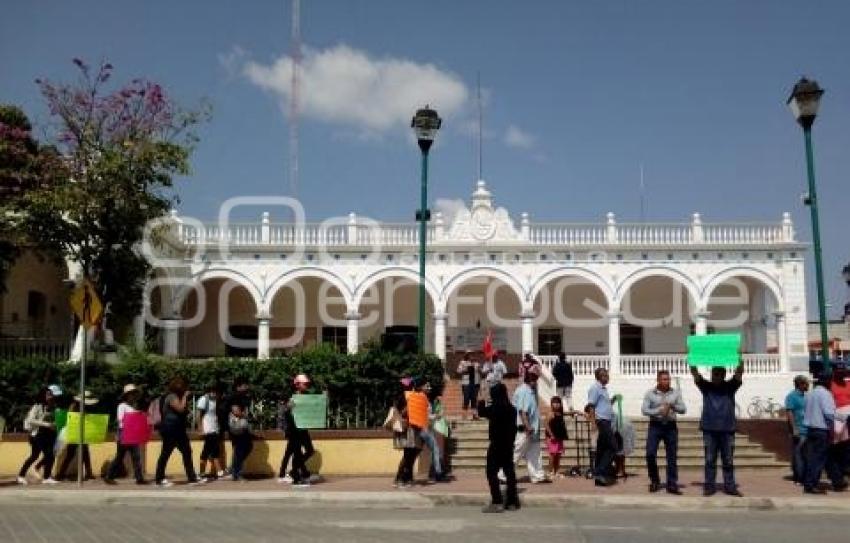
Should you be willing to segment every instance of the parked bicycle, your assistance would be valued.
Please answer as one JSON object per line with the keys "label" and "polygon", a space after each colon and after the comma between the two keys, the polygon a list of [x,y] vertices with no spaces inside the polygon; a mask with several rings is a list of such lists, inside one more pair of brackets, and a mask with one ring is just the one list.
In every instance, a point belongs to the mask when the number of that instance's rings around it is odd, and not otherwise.
{"label": "parked bicycle", "polygon": [[749,418],[769,418],[782,417],[784,408],[783,405],[777,402],[771,397],[764,399],[758,396],[755,396],[747,408],[747,414]]}

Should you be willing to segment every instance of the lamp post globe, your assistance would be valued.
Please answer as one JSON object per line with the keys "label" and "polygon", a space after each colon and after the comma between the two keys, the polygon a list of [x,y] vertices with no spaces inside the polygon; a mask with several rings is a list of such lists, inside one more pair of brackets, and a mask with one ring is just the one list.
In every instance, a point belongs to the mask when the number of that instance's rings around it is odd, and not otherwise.
{"label": "lamp post globe", "polygon": [[825,91],[815,81],[802,77],[795,85],[787,101],[787,104],[798,123],[805,128],[811,127],[817,115],[821,97]]}
{"label": "lamp post globe", "polygon": [[433,142],[441,125],[442,121],[437,112],[426,105],[424,108],[417,110],[411,122],[411,126],[414,130],[419,146],[423,153],[428,153]]}
{"label": "lamp post globe", "polygon": [[425,275],[427,240],[427,223],[430,219],[430,213],[427,207],[427,192],[428,154],[442,122],[437,112],[426,105],[425,107],[417,110],[411,122],[421,153],[421,195],[420,206],[416,214],[416,219],[419,223],[419,274],[418,297],[418,323],[417,340],[419,353],[424,353],[425,321]]}
{"label": "lamp post globe", "polygon": [[824,91],[816,81],[802,77],[794,86],[789,97],[786,102],[795,118],[803,129],[804,135],[807,168],[808,186],[808,194],[805,202],[810,208],[818,304],[819,323],[821,342],[821,358],[825,375],[831,373],[831,366],[829,358],[828,322],[826,312],[827,307],[824,288],[822,258],[821,241],[815,175],[814,160],[811,130],[819,109],[820,101]]}

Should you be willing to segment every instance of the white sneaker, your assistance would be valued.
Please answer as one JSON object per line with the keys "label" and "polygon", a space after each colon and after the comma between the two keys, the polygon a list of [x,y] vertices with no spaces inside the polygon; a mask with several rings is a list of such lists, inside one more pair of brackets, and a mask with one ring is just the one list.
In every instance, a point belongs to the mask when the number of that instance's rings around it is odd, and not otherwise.
{"label": "white sneaker", "polygon": [[312,484],[318,483],[322,481],[323,479],[321,475],[317,474],[311,474],[308,479],[308,481]]}
{"label": "white sneaker", "polygon": [[175,484],[167,479],[163,479],[162,481],[156,483],[156,486],[162,488],[167,488],[171,487]]}
{"label": "white sneaker", "polygon": [[16,478],[16,482],[18,485],[22,485],[25,486],[29,484],[28,480],[24,477],[18,476]]}
{"label": "white sneaker", "polygon": [[42,484],[50,485],[54,485],[59,483],[59,482],[51,477],[47,479],[43,479]]}
{"label": "white sneaker", "polygon": [[202,485],[206,483],[207,483],[207,479],[202,477],[199,478],[188,482],[189,486],[195,486]]}
{"label": "white sneaker", "polygon": [[279,477],[277,480],[278,483],[283,484],[292,484],[293,480],[291,476],[287,475],[283,477]]}
{"label": "white sneaker", "polygon": [[227,473],[223,470],[219,470],[221,471],[218,471],[217,476],[219,478],[224,478],[226,474]]}

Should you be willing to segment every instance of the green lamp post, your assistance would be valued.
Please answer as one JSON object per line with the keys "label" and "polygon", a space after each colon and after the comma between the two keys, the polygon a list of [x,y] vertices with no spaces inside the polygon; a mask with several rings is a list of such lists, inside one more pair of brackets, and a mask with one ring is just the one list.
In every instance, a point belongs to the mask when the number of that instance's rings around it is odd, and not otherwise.
{"label": "green lamp post", "polygon": [[816,278],[821,342],[821,355],[823,363],[823,370],[827,375],[832,371],[829,356],[829,345],[827,328],[826,303],[824,289],[820,232],[811,131],[812,126],[816,118],[821,97],[824,91],[816,82],[803,77],[795,85],[787,102],[795,118],[803,129],[804,134],[807,165],[808,187],[808,193],[804,201],[810,207]]}
{"label": "green lamp post", "polygon": [[425,284],[426,251],[427,239],[427,224],[430,219],[430,212],[427,208],[427,191],[428,157],[430,149],[442,122],[436,111],[427,106],[417,111],[411,122],[411,126],[414,130],[421,152],[421,198],[420,207],[416,214],[416,219],[419,223],[419,268],[418,303],[418,353],[424,352],[425,310],[425,297],[426,293]]}

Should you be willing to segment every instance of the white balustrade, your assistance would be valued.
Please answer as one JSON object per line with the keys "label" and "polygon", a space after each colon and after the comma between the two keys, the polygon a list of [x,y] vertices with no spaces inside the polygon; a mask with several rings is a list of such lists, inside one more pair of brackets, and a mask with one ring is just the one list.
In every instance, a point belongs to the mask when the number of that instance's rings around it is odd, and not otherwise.
{"label": "white balustrade", "polygon": [[[577,354],[568,354],[566,357],[567,361],[571,364],[575,375],[592,375],[597,368],[603,368],[607,369],[609,366],[609,355]],[[550,371],[558,359],[557,355],[535,355],[535,358],[540,361],[542,365]]]}
{"label": "white balustrade", "polygon": [[[641,247],[666,246],[735,245],[739,246],[775,244],[789,241],[789,226],[782,223],[770,224],[700,224],[701,239],[695,237],[693,224],[686,223],[632,224],[628,223],[594,224],[536,223],[528,226],[528,242],[530,246],[604,247],[612,244]],[[378,245],[390,247],[417,247],[419,240],[419,226],[415,223],[384,223],[366,224],[359,222],[326,226],[317,223],[298,225],[268,223],[268,237],[263,237],[264,227],[262,223],[229,223],[224,227],[213,223],[200,226],[179,223],[175,231],[178,240],[186,245],[227,243],[234,245],[270,244],[279,246],[296,245]],[[429,224],[427,228],[428,243],[452,243],[445,228],[442,236],[437,236],[437,226]]]}
{"label": "white balustrade", "polygon": [[689,369],[686,355],[676,353],[670,354],[663,353],[659,354],[620,355],[621,374],[625,376],[655,377],[660,370],[667,370],[673,375],[685,375],[689,373]]}
{"label": "white balustrade", "polygon": [[743,354],[744,370],[744,375],[769,375],[776,374],[781,372],[781,362],[779,354]]}

